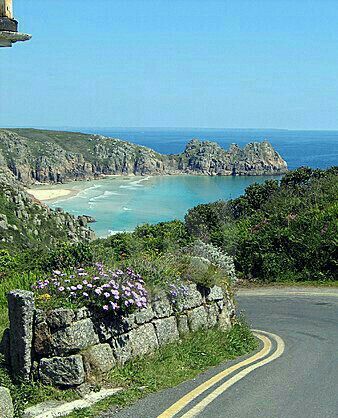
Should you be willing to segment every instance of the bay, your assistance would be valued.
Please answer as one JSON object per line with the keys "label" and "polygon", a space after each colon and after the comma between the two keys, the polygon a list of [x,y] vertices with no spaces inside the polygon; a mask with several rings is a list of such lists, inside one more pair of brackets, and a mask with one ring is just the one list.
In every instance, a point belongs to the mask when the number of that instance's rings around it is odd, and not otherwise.
{"label": "bay", "polygon": [[[206,203],[222,199],[228,199],[236,197],[243,193],[246,187],[254,182],[263,183],[267,177],[217,177],[180,175],[182,176],[122,177],[111,177],[101,180],[75,182],[67,184],[67,189],[78,192],[75,196],[59,199],[52,202],[46,202],[53,208],[60,207],[76,216],[84,214],[92,216],[98,221],[90,225],[100,238],[119,231],[132,231],[138,224],[154,223],[176,219],[183,219],[188,209],[202,203]],[[64,189],[65,185],[57,185],[52,189]]]}
{"label": "bay", "polygon": [[[246,187],[254,182],[263,183],[268,177],[214,177],[200,176],[122,177],[116,176],[100,180],[69,183],[66,187],[79,193],[74,196],[47,202],[53,208],[60,207],[76,216],[86,214],[94,217],[98,221],[91,225],[99,237],[106,236],[117,231],[132,231],[138,224],[153,223],[175,219],[183,219],[187,211],[198,204],[224,199],[234,198],[242,194]],[[238,129],[140,128],[83,128],[71,128],[77,131],[106,135],[150,147],[161,153],[167,154],[183,152],[186,142],[193,138],[217,142],[226,149],[232,142],[242,146],[249,142],[267,139],[288,163],[288,167],[292,169],[305,165],[315,168],[325,168],[338,164],[338,131],[307,131]],[[54,188],[65,188],[66,185],[59,185]]]}

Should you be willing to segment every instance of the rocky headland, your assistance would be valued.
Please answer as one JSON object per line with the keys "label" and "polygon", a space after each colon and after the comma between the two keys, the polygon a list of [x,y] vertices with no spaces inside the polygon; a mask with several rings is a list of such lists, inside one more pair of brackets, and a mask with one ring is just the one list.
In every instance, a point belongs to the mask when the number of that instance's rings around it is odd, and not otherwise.
{"label": "rocky headland", "polygon": [[185,149],[181,154],[169,155],[160,154],[149,148],[124,141],[99,135],[90,135],[79,133],[30,129],[0,129],[0,168],[13,174],[16,179],[26,185],[39,182],[44,183],[61,183],[69,181],[88,179],[108,175],[167,175],[184,174],[207,175],[276,175],[285,173],[288,165],[267,141],[251,143],[242,148],[234,144],[227,151],[216,143],[194,139],[187,144]]}
{"label": "rocky headland", "polygon": [[45,248],[52,248],[57,246],[63,242],[70,242],[74,243],[90,241],[95,238],[94,232],[88,228],[87,224],[93,221],[90,217],[83,216],[75,217],[61,209],[53,210],[28,194],[12,174],[0,169],[0,249],[22,249],[29,248],[37,250]]}

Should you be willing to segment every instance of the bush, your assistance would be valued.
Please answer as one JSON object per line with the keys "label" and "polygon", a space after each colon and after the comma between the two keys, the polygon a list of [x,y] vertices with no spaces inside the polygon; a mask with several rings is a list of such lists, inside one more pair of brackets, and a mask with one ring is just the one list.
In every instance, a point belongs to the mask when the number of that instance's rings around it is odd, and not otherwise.
{"label": "bush", "polygon": [[[217,246],[225,252],[234,256],[235,266],[240,276],[244,278],[267,281],[334,280],[337,276],[337,247],[338,225],[337,221],[338,169],[334,167],[328,170],[315,170],[304,167],[285,174],[280,183],[270,180],[261,185],[255,184],[248,187],[242,197],[220,205],[220,202],[196,207],[189,212],[186,218],[187,228],[198,237],[204,234],[204,240]],[[211,217],[221,208],[215,218]]]}
{"label": "bush", "polygon": [[93,252],[89,244],[85,243],[74,244],[68,243],[64,243],[54,250],[50,251],[41,262],[41,269],[49,271],[53,269],[60,269],[72,267],[77,267],[89,265],[93,264]]}
{"label": "bush", "polygon": [[6,274],[12,270],[16,269],[17,265],[17,258],[9,253],[9,251],[5,250],[0,250],[0,279],[6,275]]}
{"label": "bush", "polygon": [[193,236],[201,239],[206,242],[210,240],[210,237],[213,232],[222,228],[227,219],[230,216],[229,207],[227,203],[223,201],[218,201],[218,202],[207,204],[202,204],[190,209],[185,217],[185,223],[188,233]]}
{"label": "bush", "polygon": [[229,283],[236,281],[236,274],[235,269],[234,262],[233,258],[224,253],[221,249],[211,244],[206,244],[200,240],[196,240],[187,250],[193,255],[207,260],[220,270],[225,276]]}

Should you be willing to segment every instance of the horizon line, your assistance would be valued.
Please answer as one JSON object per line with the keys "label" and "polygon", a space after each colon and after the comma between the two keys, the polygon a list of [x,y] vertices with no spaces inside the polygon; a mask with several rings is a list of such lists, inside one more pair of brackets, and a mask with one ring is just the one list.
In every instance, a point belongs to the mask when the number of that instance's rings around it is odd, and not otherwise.
{"label": "horizon line", "polygon": [[21,125],[17,126],[11,125],[12,126],[1,127],[1,129],[44,129],[48,130],[81,129],[88,129],[93,130],[97,129],[108,130],[154,130],[158,129],[163,130],[227,130],[257,131],[290,131],[313,132],[338,132],[338,128],[336,129],[301,129],[279,128],[245,128],[213,127],[199,127],[179,126],[175,127],[157,126],[83,126],[63,125],[55,126],[51,125],[47,126],[43,125]]}

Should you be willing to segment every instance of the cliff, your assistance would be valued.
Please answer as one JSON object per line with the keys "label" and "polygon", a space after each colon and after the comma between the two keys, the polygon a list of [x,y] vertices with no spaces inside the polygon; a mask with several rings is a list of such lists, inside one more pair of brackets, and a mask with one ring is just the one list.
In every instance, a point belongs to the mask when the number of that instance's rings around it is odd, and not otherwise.
{"label": "cliff", "polygon": [[0,168],[9,169],[14,175],[16,179],[26,184],[37,182],[61,182],[95,177],[108,174],[131,175],[197,174],[208,175],[268,175],[285,173],[287,169],[286,163],[267,141],[248,144],[242,149],[236,145],[232,145],[228,151],[213,142],[204,142],[194,139],[188,143],[183,153],[175,155],[162,155],[149,148],[123,141],[98,135],[88,135],[79,133],[28,129],[0,129]]}
{"label": "cliff", "polygon": [[22,187],[9,172],[0,170],[0,249],[21,249],[30,248],[41,249],[54,247],[63,242],[71,242],[90,241],[95,237],[93,232],[87,228],[85,217],[76,218],[71,215],[60,210],[55,211],[37,201],[25,192]]}

